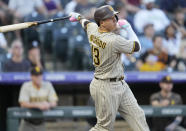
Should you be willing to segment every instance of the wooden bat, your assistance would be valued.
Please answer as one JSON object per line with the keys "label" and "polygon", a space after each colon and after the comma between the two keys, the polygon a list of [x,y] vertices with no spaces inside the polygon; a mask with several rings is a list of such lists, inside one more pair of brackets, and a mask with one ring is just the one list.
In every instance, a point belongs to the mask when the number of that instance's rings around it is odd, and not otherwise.
{"label": "wooden bat", "polygon": [[65,16],[67,17],[56,18],[47,20],[37,21],[31,22],[27,22],[15,24],[3,26],[0,27],[0,32],[5,32],[18,30],[27,28],[35,26],[42,24],[49,23],[49,22],[53,22],[63,20],[70,18],[70,16]]}

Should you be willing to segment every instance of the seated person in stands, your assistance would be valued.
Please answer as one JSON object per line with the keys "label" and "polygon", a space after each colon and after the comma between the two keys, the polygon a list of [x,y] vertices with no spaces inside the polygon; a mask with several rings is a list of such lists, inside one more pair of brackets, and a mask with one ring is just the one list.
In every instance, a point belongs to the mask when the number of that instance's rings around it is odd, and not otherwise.
{"label": "seated person in stands", "polygon": [[49,16],[55,15],[56,14],[61,11],[63,11],[60,0],[43,0],[45,6],[47,10]]}
{"label": "seated person in stands", "polygon": [[17,39],[13,41],[11,45],[11,56],[12,54],[11,58],[6,61],[3,65],[3,71],[6,72],[28,72],[30,68],[30,64],[28,60],[27,62],[27,60],[23,58],[23,51],[24,51],[21,40]]}
{"label": "seated person in stands", "polygon": [[138,60],[136,65],[138,70],[143,71],[160,71],[166,69],[168,65],[172,66],[175,64],[170,62],[172,62],[172,61],[170,56],[163,50],[162,45],[163,47],[162,43],[162,39],[163,40],[161,35],[155,35],[153,38],[153,45],[154,47],[152,49],[148,50],[143,54],[141,56],[139,60]]}
{"label": "seated person in stands", "polygon": [[[159,92],[152,94],[150,98],[150,102],[152,106],[161,107],[172,106],[177,105],[181,105],[182,103],[182,99],[180,95],[176,93],[172,92],[173,86],[173,82],[170,76],[166,76],[162,78],[159,84],[159,85],[161,89]],[[177,118],[169,117],[157,118],[157,117],[152,119],[152,131],[185,131],[185,129],[184,128],[180,126],[180,124],[183,118],[180,116],[175,117]]]}
{"label": "seated person in stands", "polygon": [[184,40],[182,40],[179,51],[177,55],[177,60],[175,68],[176,71],[184,71],[182,72],[186,71],[186,39]]}
{"label": "seated person in stands", "polygon": [[[19,102],[21,106],[21,107],[28,108],[33,109],[31,108],[42,110],[40,111],[48,110],[54,107],[56,107],[58,99],[57,95],[51,83],[42,80],[43,77],[42,76],[43,72],[41,68],[36,66],[37,67],[32,68],[30,74],[31,72],[31,81],[26,82],[22,85],[19,96]],[[46,131],[44,121],[43,119],[25,119],[23,120],[22,120],[20,125],[20,129],[19,131]]]}
{"label": "seated person in stands", "polygon": [[41,54],[39,46],[39,42],[37,41],[32,41],[29,45],[28,49],[29,47],[28,54],[28,59],[31,65],[31,67],[33,67],[37,66],[43,69],[44,68],[44,64],[42,60],[41,59]]}
{"label": "seated person in stands", "polygon": [[141,45],[142,48],[141,53],[143,53],[148,50],[153,48],[153,41],[152,41],[155,31],[153,25],[154,24],[146,24],[144,27],[144,35],[140,36],[139,38]]}

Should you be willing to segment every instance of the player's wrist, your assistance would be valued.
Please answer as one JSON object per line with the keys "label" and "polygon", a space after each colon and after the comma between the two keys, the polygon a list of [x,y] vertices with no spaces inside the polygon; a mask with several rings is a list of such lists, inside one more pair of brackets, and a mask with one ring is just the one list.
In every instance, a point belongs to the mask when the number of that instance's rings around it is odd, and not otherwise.
{"label": "player's wrist", "polygon": [[71,12],[70,15],[71,17],[69,19],[71,22],[80,21],[82,18],[81,14],[75,12]]}

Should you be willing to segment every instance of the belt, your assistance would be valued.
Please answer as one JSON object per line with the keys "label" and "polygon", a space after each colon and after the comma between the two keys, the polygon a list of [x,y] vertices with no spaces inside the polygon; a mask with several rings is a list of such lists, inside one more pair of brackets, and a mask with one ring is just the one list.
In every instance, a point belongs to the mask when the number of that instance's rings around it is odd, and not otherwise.
{"label": "belt", "polygon": [[[124,79],[123,75],[122,77],[118,78],[110,78],[108,79],[110,82],[115,82],[120,81]],[[102,79],[95,77],[95,79],[100,80],[107,80],[107,79]]]}
{"label": "belt", "polygon": [[40,125],[44,123],[44,120],[40,119],[24,119],[25,121],[34,125]]}

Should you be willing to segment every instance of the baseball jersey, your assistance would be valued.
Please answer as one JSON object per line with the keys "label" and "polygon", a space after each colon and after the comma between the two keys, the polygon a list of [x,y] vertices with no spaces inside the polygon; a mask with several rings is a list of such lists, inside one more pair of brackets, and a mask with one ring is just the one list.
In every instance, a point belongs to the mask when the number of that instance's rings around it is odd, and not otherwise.
{"label": "baseball jersey", "polygon": [[[163,100],[168,100],[169,102],[169,106],[180,105],[182,105],[182,99],[180,95],[176,93],[172,92],[170,97],[166,98],[162,96],[160,92],[159,92],[152,94],[150,98],[150,102],[152,103],[152,101],[156,101],[155,100],[159,102],[161,102]],[[154,119],[153,117],[151,121],[152,123],[152,131],[161,131],[165,130],[166,126],[167,126],[175,120],[175,117],[154,117]]]}
{"label": "baseball jersey", "polygon": [[123,65],[121,59],[121,53],[133,53],[134,49],[135,46],[134,41],[130,41],[115,33],[111,32],[101,32],[99,29],[99,28],[96,23],[88,23],[86,27],[87,34],[90,45],[92,49],[92,53],[93,63],[95,67],[95,71],[94,76],[100,79],[117,78],[115,77],[119,78],[123,76],[124,68],[123,70]]}
{"label": "baseball jersey", "polygon": [[58,98],[54,89],[51,83],[49,82],[45,82],[43,81],[40,88],[39,89],[34,86],[36,85],[33,85],[32,81],[28,81],[30,82],[26,82],[22,85],[19,97],[19,102],[54,102],[58,100]]}

